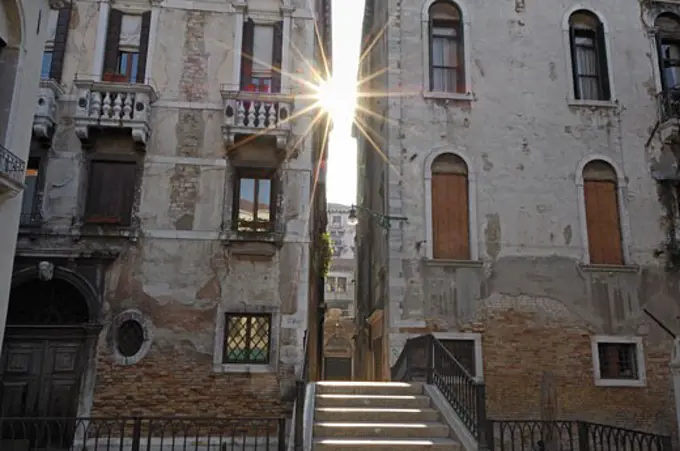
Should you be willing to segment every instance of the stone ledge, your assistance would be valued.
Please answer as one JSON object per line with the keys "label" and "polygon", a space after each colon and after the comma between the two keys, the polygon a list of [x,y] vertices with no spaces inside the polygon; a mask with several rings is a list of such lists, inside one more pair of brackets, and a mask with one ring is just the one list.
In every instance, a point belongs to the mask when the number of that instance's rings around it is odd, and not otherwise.
{"label": "stone ledge", "polygon": [[583,263],[578,266],[584,271],[587,272],[607,272],[630,273],[636,273],[640,271],[640,265],[620,265],[598,264],[587,264]]}
{"label": "stone ledge", "polygon": [[482,268],[484,263],[478,260],[464,260],[442,259],[423,259],[423,263],[427,266],[434,267],[450,267],[473,268]]}

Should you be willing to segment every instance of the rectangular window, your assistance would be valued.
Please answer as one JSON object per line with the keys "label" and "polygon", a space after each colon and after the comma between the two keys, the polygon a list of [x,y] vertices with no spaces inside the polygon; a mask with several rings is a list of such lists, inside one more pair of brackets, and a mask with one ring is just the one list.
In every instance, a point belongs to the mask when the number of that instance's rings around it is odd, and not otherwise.
{"label": "rectangular window", "polygon": [[633,343],[598,343],[598,351],[600,371],[600,377],[603,379],[638,379],[638,368],[636,352],[636,345]]}
{"label": "rectangular window", "polygon": [[663,83],[663,87],[667,89],[677,89],[680,85],[680,41],[669,39],[661,39],[661,60]]}
{"label": "rectangular window", "polygon": [[457,92],[462,84],[462,80],[459,80],[459,66],[460,64],[458,52],[458,27],[457,23],[448,21],[435,21],[432,22],[431,65],[432,74],[431,81],[432,85],[431,90],[441,92]]}
{"label": "rectangular window", "polygon": [[345,277],[339,277],[337,280],[337,292],[341,293],[345,293],[347,290],[347,278]]}
{"label": "rectangular window", "polygon": [[240,314],[225,313],[225,330],[223,364],[268,364],[270,360],[271,332],[271,324],[272,318],[271,314]]}
{"label": "rectangular window", "polygon": [[24,182],[26,186],[24,190],[22,201],[22,208],[20,217],[22,226],[28,226],[36,224],[40,221],[39,196],[40,165],[41,159],[38,157],[30,157],[27,166],[25,178]]}
{"label": "rectangular window", "polygon": [[454,357],[468,373],[474,377],[477,377],[476,364],[475,341],[471,339],[442,339],[441,341]]}
{"label": "rectangular window", "polygon": [[151,17],[151,12],[147,11],[142,14],[128,14],[113,8],[109,11],[109,17],[105,47],[103,74],[103,81],[131,83],[146,83],[145,76],[149,43],[149,37]]}
{"label": "rectangular window", "polygon": [[341,225],[341,216],[337,215],[333,215],[332,218],[332,224],[335,225]]}
{"label": "rectangular window", "polygon": [[282,38],[283,21],[272,24],[257,24],[249,17],[244,23],[241,56],[241,89],[246,91],[255,92],[276,93],[280,92],[281,86]]}
{"label": "rectangular window", "polygon": [[46,80],[50,79],[50,75],[52,64],[53,58],[53,54],[52,50],[48,50],[46,49],[43,53],[41,69],[41,80]]}
{"label": "rectangular window", "polygon": [[257,233],[269,232],[273,230],[272,200],[273,188],[273,181],[271,176],[263,173],[251,172],[243,172],[238,176],[237,195],[235,208],[236,220],[236,227],[239,232],[259,232]]}
{"label": "rectangular window", "polygon": [[337,279],[334,277],[327,277],[326,280],[326,292],[336,292],[337,288]]}
{"label": "rectangular window", "polygon": [[136,161],[120,161],[92,160],[90,164],[90,170],[84,219],[87,223],[106,224],[125,226],[130,225],[136,185],[136,175],[138,165]]}
{"label": "rectangular window", "polygon": [[574,46],[576,54],[575,62],[575,68],[577,80],[577,90],[579,99],[599,100],[603,98],[600,92],[599,61],[596,40],[597,36],[595,30],[585,29],[576,29],[574,32]]}

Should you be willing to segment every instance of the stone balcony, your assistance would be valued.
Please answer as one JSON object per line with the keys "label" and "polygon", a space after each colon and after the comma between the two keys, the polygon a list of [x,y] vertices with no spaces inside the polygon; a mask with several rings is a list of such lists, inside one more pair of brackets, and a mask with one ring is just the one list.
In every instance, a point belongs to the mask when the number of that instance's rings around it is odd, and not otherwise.
{"label": "stone balcony", "polygon": [[76,80],[75,85],[78,91],[78,97],[75,115],[73,117],[76,134],[84,142],[88,142],[91,129],[105,129],[109,128],[129,129],[133,140],[145,147],[150,137],[150,111],[151,105],[157,98],[155,90],[150,85],[131,83],[107,82]]}
{"label": "stone balcony", "polygon": [[24,187],[23,183],[25,166],[26,163],[9,150],[0,145],[0,199],[12,197],[16,196]]}
{"label": "stone balcony", "polygon": [[287,149],[291,134],[291,126],[290,119],[292,112],[293,99],[288,95],[232,90],[223,87],[221,91],[224,103],[224,116],[223,135],[225,143],[228,147],[232,147],[239,137],[257,135],[275,138],[277,149]]}
{"label": "stone balcony", "polygon": [[658,132],[663,143],[676,143],[680,142],[680,89],[676,88],[669,88],[657,94],[658,116]]}
{"label": "stone balcony", "polygon": [[34,136],[40,139],[49,140],[52,138],[57,121],[57,103],[63,92],[61,88],[57,82],[53,80],[41,80],[35,114],[34,113],[33,132]]}

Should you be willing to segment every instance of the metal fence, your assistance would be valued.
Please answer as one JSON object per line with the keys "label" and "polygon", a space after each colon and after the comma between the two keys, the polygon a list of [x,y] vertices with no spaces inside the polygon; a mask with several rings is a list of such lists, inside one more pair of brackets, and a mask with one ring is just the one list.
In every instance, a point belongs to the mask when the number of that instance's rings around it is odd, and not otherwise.
{"label": "metal fence", "polygon": [[5,451],[207,451],[281,451],[285,450],[285,418],[231,418],[147,417],[132,417],[94,418],[0,418],[0,450]]}
{"label": "metal fence", "polygon": [[505,421],[491,420],[489,424],[491,432],[488,439],[489,449],[503,451],[671,451],[671,437],[606,425],[580,421],[567,421],[511,420]]}

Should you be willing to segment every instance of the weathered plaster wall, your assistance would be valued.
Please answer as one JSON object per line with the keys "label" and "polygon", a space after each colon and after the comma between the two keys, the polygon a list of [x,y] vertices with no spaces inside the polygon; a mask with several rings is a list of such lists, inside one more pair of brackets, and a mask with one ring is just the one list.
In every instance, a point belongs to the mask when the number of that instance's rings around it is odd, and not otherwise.
{"label": "weathered plaster wall", "polygon": [[[49,14],[49,3],[45,0],[3,0],[0,12],[0,22],[4,24],[0,30],[0,36],[5,40],[7,45],[2,51],[0,75],[3,81],[0,91],[0,143],[23,161],[27,161],[31,135],[31,127],[38,90],[38,84],[42,53],[47,31],[47,26],[37,27],[39,14],[46,18]],[[21,194],[13,198],[0,200],[0,221],[4,233],[0,233],[0,337],[4,337],[4,327],[7,310],[14,252],[16,244],[16,231],[18,227],[21,207]]]}
{"label": "weathered plaster wall", "polygon": [[[565,14],[574,4],[563,1],[517,6],[515,1],[494,5],[476,2],[460,3],[469,25],[471,87],[472,101],[433,100],[422,97],[424,60],[422,9],[425,2],[418,0],[394,1],[372,3],[379,30],[386,22],[379,8],[388,7],[390,21],[383,41],[376,46],[376,60],[388,60],[381,66],[371,58],[369,72],[389,65],[390,71],[376,90],[406,93],[381,100],[389,105],[382,146],[390,163],[373,163],[372,173],[378,181],[384,170],[388,181],[386,192],[375,182],[359,188],[365,200],[375,206],[384,200],[388,214],[408,216],[408,222],[391,227],[388,238],[389,256],[376,251],[371,258],[376,272],[381,266],[389,269],[389,301],[385,307],[391,333],[419,330],[462,330],[474,322],[483,329],[484,359],[488,374],[489,409],[494,415],[536,417],[537,384],[521,386],[521,377],[506,376],[514,371],[538,374],[539,368],[557,371],[565,415],[596,420],[616,419],[631,426],[653,428],[642,415],[652,409],[662,432],[673,431],[673,409],[659,410],[671,393],[668,369],[671,339],[640,310],[645,306],[677,333],[677,278],[664,272],[662,260],[653,253],[666,238],[656,186],[651,176],[645,146],[657,119],[650,37],[643,25],[638,1],[622,5],[596,0],[589,3],[605,22],[615,101],[607,105],[583,106],[568,102],[571,77],[568,67],[569,50],[562,26]],[[469,163],[469,172],[475,176],[476,213],[471,222],[479,240],[470,244],[478,251],[479,261],[458,264],[428,260],[426,159],[440,150],[461,154]],[[631,266],[626,270],[596,271],[583,265],[585,252],[576,170],[583,159],[602,155],[619,168],[623,189],[623,234]],[[647,352],[648,388],[639,390],[594,387],[589,334],[643,335]],[[376,303],[375,278],[360,273],[360,302]],[[366,248],[376,245],[367,227],[359,227],[359,243]],[[390,343],[390,365],[395,362],[403,343],[395,338]],[[570,320],[558,316],[544,324],[533,317],[547,315],[559,308]],[[362,140],[363,161],[371,161],[372,145]],[[527,306],[520,308],[506,300],[520,297]],[[371,122],[378,135],[383,131],[379,120]],[[609,416],[619,407],[625,415]],[[556,355],[566,360],[563,367]]]}
{"label": "weathered plaster wall", "polygon": [[[24,234],[17,253],[39,254],[55,248],[84,252],[107,248],[121,253],[107,269],[103,300],[106,325],[126,309],[138,309],[154,331],[150,352],[138,362],[126,367],[115,362],[111,329],[103,331],[99,345],[95,390],[81,394],[87,401],[79,414],[195,414],[226,415],[247,412],[272,415],[279,412],[295,365],[301,365],[303,335],[307,319],[308,301],[311,172],[314,159],[310,137],[301,138],[311,119],[305,115],[293,123],[295,149],[289,149],[281,171],[283,201],[280,211],[285,230],[282,246],[272,258],[238,257],[225,242],[224,223],[231,213],[232,171],[222,136],[223,104],[220,89],[223,85],[239,86],[233,78],[235,13],[225,2],[176,2],[177,7],[161,6],[153,54],[151,85],[157,90],[158,100],[152,105],[151,139],[141,156],[144,162],[138,209],[135,213],[138,225],[130,238],[96,229],[82,235],[77,223],[84,196],[85,150],[76,136],[72,124],[77,92],[72,85],[74,78],[92,74],[95,57],[91,43],[96,40],[99,3],[81,0],[75,2],[70,26],[63,82],[66,94],[60,102],[59,117],[46,171],[45,226],[39,234]],[[214,355],[219,334],[218,318],[227,310],[248,311],[261,309],[273,313],[275,360],[272,370],[260,373],[214,371]],[[311,59],[313,55],[313,15],[304,4],[293,12],[290,42]],[[291,71],[304,78],[311,78],[309,68],[295,52],[289,51]],[[248,1],[251,13],[263,10],[279,11],[279,1]],[[303,109],[306,101],[296,101],[295,110]],[[105,134],[94,146],[106,145]]]}

